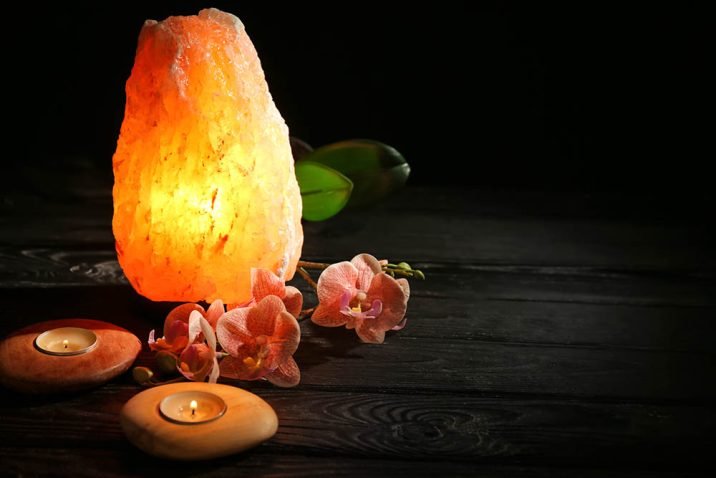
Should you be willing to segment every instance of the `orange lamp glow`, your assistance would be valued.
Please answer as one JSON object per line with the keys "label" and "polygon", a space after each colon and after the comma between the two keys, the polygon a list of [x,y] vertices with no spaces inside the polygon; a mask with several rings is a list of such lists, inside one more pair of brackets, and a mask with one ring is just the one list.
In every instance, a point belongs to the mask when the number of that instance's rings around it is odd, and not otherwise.
{"label": "orange lamp glow", "polygon": [[113,228],[120,265],[136,291],[152,300],[191,301],[222,299],[225,303],[241,303],[250,299],[250,268],[268,268],[287,281],[293,276],[302,245],[301,203],[286,126],[271,97],[257,54],[238,17],[210,8],[195,16],[171,17],[161,22],[146,21],[141,31],[134,66],[126,86],[126,110],[113,162],[115,179]]}

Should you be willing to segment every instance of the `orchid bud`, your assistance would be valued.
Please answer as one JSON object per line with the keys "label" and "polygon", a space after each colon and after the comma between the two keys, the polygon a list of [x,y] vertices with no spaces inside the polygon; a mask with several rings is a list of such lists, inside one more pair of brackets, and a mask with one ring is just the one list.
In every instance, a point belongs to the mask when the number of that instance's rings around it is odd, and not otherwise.
{"label": "orchid bud", "polygon": [[163,374],[172,375],[176,373],[177,361],[178,360],[176,355],[170,352],[166,351],[158,351],[155,358],[158,370]]}
{"label": "orchid bud", "polygon": [[141,385],[146,383],[150,381],[154,374],[149,368],[139,366],[134,368],[132,372],[133,378],[137,383]]}

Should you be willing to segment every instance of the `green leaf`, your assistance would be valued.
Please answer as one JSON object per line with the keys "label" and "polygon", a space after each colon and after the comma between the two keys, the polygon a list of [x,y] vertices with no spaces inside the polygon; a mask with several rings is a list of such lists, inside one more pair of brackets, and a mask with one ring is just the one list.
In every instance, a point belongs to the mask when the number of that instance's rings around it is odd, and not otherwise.
{"label": "green leaf", "polygon": [[302,161],[310,161],[323,164],[343,174],[353,182],[354,189],[349,202],[349,206],[357,206],[371,203],[383,198],[405,184],[410,172],[410,166],[400,153],[395,148],[376,141],[359,139],[340,142],[321,147],[305,155]]}
{"label": "green leaf", "polygon": [[333,216],[345,207],[351,195],[353,184],[348,178],[339,172],[323,164],[304,160],[295,163],[296,174],[303,201],[303,218],[312,221],[323,221]]}

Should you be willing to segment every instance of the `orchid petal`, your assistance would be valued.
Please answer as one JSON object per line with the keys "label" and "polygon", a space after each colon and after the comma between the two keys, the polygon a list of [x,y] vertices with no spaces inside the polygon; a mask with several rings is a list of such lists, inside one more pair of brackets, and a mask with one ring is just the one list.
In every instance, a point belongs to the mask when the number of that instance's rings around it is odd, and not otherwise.
{"label": "orchid petal", "polygon": [[211,324],[207,319],[201,318],[199,322],[200,322],[201,331],[204,337],[209,348],[214,351],[216,350],[217,341],[216,336]]}
{"label": "orchid petal", "polygon": [[252,308],[237,308],[224,313],[217,323],[216,334],[219,342],[224,350],[231,355],[236,356],[240,347],[247,343],[251,343],[253,335],[250,330],[246,327],[247,317]]}
{"label": "orchid petal", "polygon": [[206,312],[205,318],[214,329],[219,318],[224,312],[224,305],[221,299],[216,299],[218,300],[214,300]]}
{"label": "orchid petal", "polygon": [[376,328],[372,326],[373,321],[362,321],[356,328],[356,332],[359,337],[362,341],[367,343],[382,344],[384,341],[385,335],[385,331]]}
{"label": "orchid petal", "polygon": [[331,304],[339,301],[347,288],[353,295],[358,278],[358,271],[352,263],[345,261],[339,263],[333,264],[324,270],[319,277],[317,284],[317,293],[320,304]]}
{"label": "orchid petal", "polygon": [[220,363],[220,376],[231,379],[239,380],[244,378],[242,372],[244,367],[243,365],[242,358],[231,356],[226,356]]}
{"label": "orchid petal", "polygon": [[178,371],[189,380],[198,381],[203,381],[209,374],[213,368],[215,360],[215,352],[210,350],[205,344],[191,344],[182,353],[179,358],[179,362],[177,366]]}
{"label": "orchid petal", "polygon": [[251,270],[251,287],[252,295],[256,302],[260,302],[265,296],[274,295],[280,298],[283,298],[285,294],[285,284],[283,280],[267,269],[253,268]]}
{"label": "orchid petal", "polygon": [[300,381],[300,370],[293,357],[288,357],[277,369],[265,376],[268,381],[280,387],[292,387],[297,385]]}
{"label": "orchid petal", "polygon": [[339,297],[339,301],[331,304],[320,303],[315,310],[311,317],[312,322],[318,325],[326,327],[336,327],[345,325],[349,319],[341,312],[340,301]]}
{"label": "orchid petal", "polygon": [[341,298],[340,303],[340,307],[341,311],[342,311],[346,310],[350,312],[351,308],[350,307],[350,303],[353,298],[355,294],[352,294],[350,290],[346,289]]}
{"label": "orchid petal", "polygon": [[377,299],[382,301],[382,311],[372,324],[372,328],[386,331],[391,329],[399,323],[405,315],[407,308],[408,294],[406,294],[404,285],[400,283],[386,273],[380,273],[374,277],[367,295],[367,299],[371,302]]}
{"label": "orchid petal", "polygon": [[302,293],[296,288],[292,286],[285,286],[285,293],[283,297],[283,301],[287,311],[295,317],[298,317],[302,309],[303,305],[303,300]]}
{"label": "orchid petal", "polygon": [[372,300],[372,308],[367,311],[363,312],[363,318],[376,318],[380,316],[383,308],[382,301],[378,299]]}
{"label": "orchid petal", "polygon": [[211,383],[216,383],[220,374],[220,368],[219,363],[217,359],[216,354],[214,354],[213,362],[213,366],[210,373],[208,382]]}
{"label": "orchid petal", "polygon": [[187,347],[191,346],[196,340],[198,336],[202,331],[201,324],[201,320],[204,319],[202,315],[197,311],[192,311],[189,319],[188,336],[188,343]]}
{"label": "orchid petal", "polygon": [[356,287],[361,290],[367,291],[374,276],[382,271],[382,267],[377,259],[371,255],[367,254],[359,254],[352,259],[351,263],[356,269],[358,273]]}
{"label": "orchid petal", "polygon": [[184,349],[187,344],[187,331],[188,327],[186,323],[181,321],[173,321],[168,330],[168,335],[159,339],[155,339],[155,330],[151,331],[148,338],[148,345],[152,351],[166,350],[173,353],[177,353]]}
{"label": "orchid petal", "polygon": [[396,280],[403,290],[405,294],[405,298],[406,302],[409,300],[410,296],[410,286],[408,280],[404,278],[398,278],[400,279],[396,279]]}
{"label": "orchid petal", "polygon": [[298,322],[292,315],[287,312],[281,312],[276,317],[274,330],[268,344],[270,352],[267,358],[269,360],[268,367],[272,368],[277,364],[282,363],[293,355],[297,349],[300,341],[301,332]]}
{"label": "orchid petal", "polygon": [[186,323],[188,323],[191,312],[196,310],[202,313],[203,316],[204,308],[194,303],[186,303],[176,307],[170,311],[165,320],[164,325],[164,337],[169,336],[168,330],[175,321],[180,321]]}
{"label": "orchid petal", "polygon": [[220,363],[220,373],[222,377],[241,380],[257,380],[262,378],[271,371],[265,368],[255,369],[247,367],[243,360],[248,357],[245,355],[241,355],[237,357],[233,356],[225,357]]}
{"label": "orchid petal", "polygon": [[282,312],[286,312],[286,308],[279,297],[270,294],[263,299],[253,308],[249,309],[249,313],[246,317],[246,328],[251,332],[252,336],[257,337],[260,335],[271,336],[274,330],[276,317]]}

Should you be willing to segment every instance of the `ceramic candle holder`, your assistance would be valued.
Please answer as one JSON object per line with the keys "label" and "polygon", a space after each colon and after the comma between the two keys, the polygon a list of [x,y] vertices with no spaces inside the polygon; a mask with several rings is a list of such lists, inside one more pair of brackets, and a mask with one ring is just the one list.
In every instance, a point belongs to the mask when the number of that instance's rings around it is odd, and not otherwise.
{"label": "ceramic candle holder", "polygon": [[141,348],[140,340],[127,330],[106,322],[87,319],[62,319],[33,324],[11,334],[0,342],[0,383],[17,391],[34,394],[45,393],[72,392],[90,388],[103,384],[126,371],[135,360]]}
{"label": "ceramic candle holder", "polygon": [[129,400],[122,409],[120,417],[121,425],[128,439],[141,450],[157,457],[183,461],[209,459],[233,454],[255,446],[272,437],[277,431],[278,419],[273,409],[261,398],[237,387],[218,384],[190,382],[171,384],[147,389]]}

